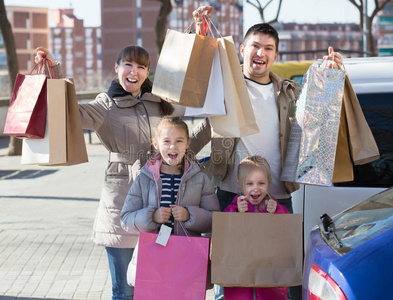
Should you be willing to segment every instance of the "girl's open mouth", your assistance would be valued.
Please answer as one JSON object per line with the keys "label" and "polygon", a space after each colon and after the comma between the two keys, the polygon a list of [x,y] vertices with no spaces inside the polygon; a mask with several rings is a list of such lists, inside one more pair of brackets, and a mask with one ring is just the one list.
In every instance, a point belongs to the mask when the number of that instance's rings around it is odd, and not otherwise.
{"label": "girl's open mouth", "polygon": [[178,154],[168,154],[168,157],[173,160],[175,160],[178,156]]}

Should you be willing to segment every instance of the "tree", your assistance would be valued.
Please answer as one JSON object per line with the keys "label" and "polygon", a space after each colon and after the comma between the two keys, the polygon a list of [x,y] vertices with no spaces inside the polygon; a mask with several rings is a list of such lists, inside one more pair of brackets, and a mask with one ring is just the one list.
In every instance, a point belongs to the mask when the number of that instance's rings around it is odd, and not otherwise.
{"label": "tree", "polygon": [[[19,68],[18,63],[15,43],[13,34],[11,26],[7,18],[4,0],[0,0],[0,27],[1,33],[3,37],[6,54],[8,71],[9,75],[9,79],[10,95],[12,95],[13,84],[15,81]],[[10,139],[8,155],[21,155],[22,147],[22,140],[12,137]]]}
{"label": "tree", "polygon": [[[367,52],[371,53],[371,55],[375,56],[374,41],[372,30],[372,23],[377,13],[383,9],[387,3],[392,2],[392,0],[374,0],[375,7],[373,11],[369,17],[368,15],[368,11],[365,17],[363,13],[364,9],[364,5],[366,5],[368,0],[349,0],[349,2],[353,4],[358,10],[359,11],[360,23],[361,30],[364,32],[365,28],[364,29],[364,25],[366,25],[367,37]],[[364,24],[365,19],[366,20],[366,24]]]}
{"label": "tree", "polygon": [[156,43],[158,50],[158,54],[160,53],[163,45],[166,33],[167,26],[168,20],[168,15],[171,13],[172,9],[172,1],[174,0],[155,0],[161,2],[161,7],[157,18],[155,30],[156,36]]}
{"label": "tree", "polygon": [[280,13],[282,2],[282,0],[279,0],[279,2],[276,16],[273,20],[267,21],[265,19],[264,13],[266,9],[273,1],[274,0],[269,0],[265,6],[262,6],[260,0],[248,0],[245,2],[255,7],[259,12],[261,19],[262,23],[267,23],[272,24],[276,22],[278,22],[278,18]]}

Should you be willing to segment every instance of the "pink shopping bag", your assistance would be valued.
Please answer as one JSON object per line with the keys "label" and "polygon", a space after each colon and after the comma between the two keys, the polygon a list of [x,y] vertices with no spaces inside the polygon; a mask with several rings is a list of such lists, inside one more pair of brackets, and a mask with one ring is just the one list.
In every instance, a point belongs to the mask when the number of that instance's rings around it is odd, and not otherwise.
{"label": "pink shopping bag", "polygon": [[205,299],[208,268],[208,263],[210,247],[210,238],[202,237],[183,236],[171,235],[166,246],[155,243],[158,234],[152,233],[141,232],[139,238],[139,247],[137,259],[136,278],[135,282],[134,299],[139,300],[153,300],[157,299],[164,300],[183,299],[181,300],[193,299],[191,300]]}

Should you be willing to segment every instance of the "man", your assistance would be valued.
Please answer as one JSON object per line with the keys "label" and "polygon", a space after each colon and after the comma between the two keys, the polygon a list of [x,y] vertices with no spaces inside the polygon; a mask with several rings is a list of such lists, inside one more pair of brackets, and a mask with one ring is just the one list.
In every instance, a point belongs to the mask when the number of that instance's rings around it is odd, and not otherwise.
{"label": "man", "polygon": [[[211,162],[213,166],[213,182],[217,189],[217,195],[219,199],[221,212],[230,204],[240,189],[236,182],[238,164],[245,157],[251,155],[259,155],[265,158],[271,167],[272,177],[272,182],[268,192],[281,204],[287,207],[289,211],[293,213],[291,194],[299,188],[299,184],[288,182],[282,182],[280,178],[287,148],[290,129],[290,119],[294,116],[296,103],[300,90],[300,85],[296,82],[279,77],[270,70],[278,55],[279,37],[277,32],[270,24],[262,23],[253,26],[248,30],[240,47],[240,53],[243,58],[243,72],[251,102],[260,132],[249,136],[238,138],[212,138],[210,123],[207,118],[193,130],[193,138],[190,148],[197,153],[205,145],[211,140],[212,144],[211,151]],[[210,15],[212,11],[212,6],[201,6],[193,12],[197,33],[202,32],[203,18],[210,20]],[[329,46],[329,55],[323,58],[331,61],[326,67],[337,68],[342,66],[342,57]],[[222,288],[215,294],[215,299],[223,299]]]}
{"label": "man", "polygon": [[[234,197],[240,190],[236,183],[237,167],[242,158],[251,155],[261,155],[269,162],[272,173],[272,183],[269,193],[281,204],[286,206],[291,213],[293,212],[291,194],[299,188],[298,184],[280,181],[281,172],[287,148],[290,128],[290,120],[295,112],[296,101],[300,91],[300,85],[296,82],[281,78],[269,70],[278,56],[279,37],[277,32],[270,24],[262,23],[253,26],[248,30],[240,47],[240,53],[243,58],[243,72],[256,119],[260,132],[249,136],[234,139],[230,138],[213,138],[211,158],[214,167],[213,172],[213,182],[218,187],[217,192],[220,202],[221,211],[232,202]],[[205,119],[193,132],[197,138],[193,140],[190,148],[197,152],[212,139],[209,121]],[[201,32],[202,16],[209,18],[213,8],[209,6],[203,6],[192,12],[197,25],[197,32]],[[323,59],[334,60],[329,67],[342,66],[342,61],[340,55],[333,52],[333,48],[329,46],[329,56]]]}

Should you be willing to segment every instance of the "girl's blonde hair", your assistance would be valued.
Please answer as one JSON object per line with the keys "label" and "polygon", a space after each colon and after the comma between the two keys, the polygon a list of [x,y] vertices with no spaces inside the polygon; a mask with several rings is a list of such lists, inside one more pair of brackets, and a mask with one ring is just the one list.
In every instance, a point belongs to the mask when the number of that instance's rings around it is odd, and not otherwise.
{"label": "girl's blonde hair", "polygon": [[189,132],[187,124],[179,117],[167,116],[163,116],[157,124],[155,131],[154,137],[155,141],[160,134],[161,129],[168,126],[174,126],[184,130],[188,141],[189,139]]}
{"label": "girl's blonde hair", "polygon": [[239,186],[243,187],[245,183],[250,172],[254,170],[259,170],[263,172],[266,176],[269,186],[271,183],[271,174],[270,167],[266,159],[260,156],[255,155],[257,156],[249,156],[243,159],[240,163],[238,167],[237,175]]}

